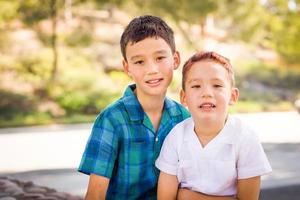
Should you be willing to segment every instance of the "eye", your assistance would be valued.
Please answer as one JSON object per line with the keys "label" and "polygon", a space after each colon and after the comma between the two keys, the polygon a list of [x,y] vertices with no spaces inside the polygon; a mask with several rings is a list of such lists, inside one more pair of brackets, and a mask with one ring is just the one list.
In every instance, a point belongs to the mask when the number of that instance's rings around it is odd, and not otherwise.
{"label": "eye", "polygon": [[192,85],[191,88],[200,88],[202,86],[198,85]]}
{"label": "eye", "polygon": [[135,61],[134,64],[137,65],[141,65],[145,62],[142,60],[137,60],[139,61]]}
{"label": "eye", "polygon": [[220,84],[219,84],[214,84],[213,87],[218,88],[220,88],[224,86]]}
{"label": "eye", "polygon": [[165,56],[159,56],[158,58],[157,56],[157,61],[160,61],[166,58]]}

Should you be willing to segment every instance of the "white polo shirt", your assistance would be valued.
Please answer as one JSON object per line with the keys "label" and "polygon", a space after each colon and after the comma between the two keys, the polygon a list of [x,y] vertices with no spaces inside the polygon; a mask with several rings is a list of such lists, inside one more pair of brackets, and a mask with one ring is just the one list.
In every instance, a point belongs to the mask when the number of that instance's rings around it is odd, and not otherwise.
{"label": "white polo shirt", "polygon": [[155,163],[156,167],[167,174],[176,175],[182,188],[188,188],[192,190],[211,195],[235,195],[237,192],[237,179],[244,179],[262,175],[272,171],[271,167],[265,154],[257,135],[237,118],[230,116],[221,132],[203,148],[194,131],[194,125],[193,120],[189,118],[178,124],[173,128],[166,138],[164,142],[159,156]]}

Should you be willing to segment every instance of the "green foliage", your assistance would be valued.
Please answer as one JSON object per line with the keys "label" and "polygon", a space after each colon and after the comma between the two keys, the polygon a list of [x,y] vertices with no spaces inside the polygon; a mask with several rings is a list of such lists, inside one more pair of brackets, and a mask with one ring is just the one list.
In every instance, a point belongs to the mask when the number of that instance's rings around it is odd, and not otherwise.
{"label": "green foliage", "polygon": [[83,47],[87,47],[87,46],[91,45],[92,41],[92,34],[91,27],[89,26],[81,26],[75,29],[69,34],[65,37],[65,42],[68,46],[73,47],[79,46]]}
{"label": "green foliage", "polygon": [[299,12],[296,12],[292,13],[288,13],[284,18],[283,24],[283,28],[274,32],[274,37],[276,48],[277,48],[279,53],[290,63],[299,63],[300,61],[300,39],[299,41],[300,35],[300,14]]}
{"label": "green foliage", "polygon": [[[75,67],[66,65],[66,69],[63,71],[61,71],[61,76],[58,80],[55,85],[50,85],[47,90],[48,90],[48,95],[58,103],[68,114],[73,113],[96,114],[100,112],[110,102],[111,102],[120,96],[120,92],[117,86],[108,89],[104,86],[111,84],[110,82],[106,83],[105,82],[110,80],[101,73],[97,74],[89,68],[83,68],[79,66]],[[73,70],[67,70],[70,66]],[[83,74],[83,69],[85,71]]]}
{"label": "green foliage", "polygon": [[12,19],[16,18],[18,14],[17,10],[18,8],[18,1],[14,0],[0,0],[0,25],[1,25],[5,22]]}
{"label": "green foliage", "polygon": [[0,29],[0,50],[3,52],[7,51],[7,50],[9,47],[11,43],[11,38],[10,40],[9,32],[5,30]]}
{"label": "green foliage", "polygon": [[17,58],[16,69],[21,76],[22,74],[22,78],[27,81],[37,84],[39,84],[44,81],[48,79],[50,77],[52,56],[50,51],[49,50],[45,50],[43,51],[30,53],[21,55]]}
{"label": "green foliage", "polygon": [[281,88],[286,89],[295,90],[299,89],[300,85],[300,71],[296,69],[283,68],[283,67],[260,63],[253,65],[249,68],[247,72],[243,72],[245,73],[239,77],[238,76],[239,82],[245,80],[254,80],[258,82],[263,83],[264,85],[276,88]]}
{"label": "green foliage", "polygon": [[[299,63],[300,55],[299,31],[300,29],[299,12],[288,9],[286,0],[269,0],[266,4],[262,4],[255,0],[244,1],[236,0],[222,0],[218,1],[206,0],[202,1],[196,0],[187,1],[181,0],[176,1],[170,0],[132,0],[73,0],[69,9],[73,11],[74,21],[63,28],[63,33],[60,28],[64,18],[65,1],[59,0],[13,0],[9,1],[0,0],[0,79],[2,73],[11,72],[16,78],[15,82],[29,84],[33,91],[28,95],[0,90],[0,126],[25,124],[30,125],[36,124],[57,123],[90,122],[105,107],[119,97],[130,80],[124,73],[117,71],[111,71],[104,75],[106,59],[121,59],[118,54],[114,53],[117,48],[113,45],[115,37],[108,40],[101,38],[97,40],[93,37],[93,28],[98,8],[105,9],[115,19],[119,13],[115,12],[116,7],[124,9],[129,15],[154,14],[162,17],[168,21],[171,25],[176,24],[183,38],[189,35],[189,24],[204,25],[203,21],[208,14],[214,14],[217,24],[228,31],[228,39],[237,38],[266,47],[276,49],[288,63]],[[237,75],[237,84],[241,92],[240,100],[237,105],[232,108],[231,112],[246,112],[280,110],[288,110],[292,108],[291,103],[295,98],[299,98],[300,72],[292,69],[288,69],[287,65],[281,66],[268,66],[261,63],[255,63],[242,68]],[[24,24],[35,31],[43,45],[33,45],[26,51],[14,47],[19,45],[13,41],[11,31],[24,28]],[[57,77],[50,85],[48,81],[51,75],[53,56],[50,48],[54,48],[53,43],[52,27],[44,28],[42,21],[50,24],[55,11],[57,15],[57,40],[58,60]],[[178,100],[178,91],[181,81],[181,75],[175,74],[169,90],[170,95]],[[189,44],[180,44],[180,51],[189,55],[193,53],[184,48],[200,43],[201,38],[193,35]],[[64,114],[55,115],[51,110],[43,112],[41,108],[44,100]],[[86,8],[96,12],[89,15],[81,14]],[[110,21],[115,24],[116,20],[106,20],[100,17],[101,24]],[[12,23],[11,19],[19,19]]]}
{"label": "green foliage", "polygon": [[201,0],[203,1],[195,0],[186,1],[184,0],[179,0],[175,1],[171,0],[150,0],[146,1],[140,0],[134,0],[129,2],[132,3],[140,9],[140,14],[149,13],[154,14],[160,16],[166,16],[176,21],[186,21],[186,22],[199,24],[204,17],[209,13],[213,12],[217,7],[216,2],[211,0]]}
{"label": "green foliage", "polygon": [[[258,63],[247,67],[248,69],[241,74],[238,73],[236,76],[236,82],[237,86],[240,90],[240,101],[255,101],[261,104],[268,104],[268,109],[271,108],[270,104],[277,104],[283,101],[293,102],[300,88],[300,71],[293,69],[285,68]],[[266,110],[265,108],[262,110]]]}
{"label": "green foliage", "polygon": [[3,90],[0,90],[0,110],[1,116],[5,116],[9,118],[15,113],[19,113],[28,112],[35,109],[35,106],[36,100],[25,95],[11,92]]}
{"label": "green foliage", "polygon": [[108,102],[112,102],[119,94],[112,93],[112,92],[108,90],[102,89],[103,90],[97,92],[95,91],[88,92],[82,91],[66,91],[62,93],[58,96],[57,95],[56,100],[62,108],[63,107],[67,112],[68,113],[77,113],[92,114],[96,114],[100,112],[103,108],[107,106]]}
{"label": "green foliage", "polygon": [[[219,9],[217,15],[221,21],[227,18],[228,23],[226,28],[230,31],[230,35],[248,42],[261,45],[265,47],[274,49],[278,51],[286,63],[299,63],[300,59],[300,44],[299,40],[300,34],[300,24],[299,19],[300,15],[299,11],[289,8],[288,5],[289,1],[285,0],[269,0],[264,3],[254,0],[245,1],[231,0],[218,1]],[[298,10],[299,8],[299,2],[297,2]]]}
{"label": "green foliage", "polygon": [[30,111],[32,112],[20,113],[11,113],[13,114],[9,117],[6,116],[8,115],[2,116],[0,116],[0,127],[6,127],[25,126],[40,125],[45,124],[49,124],[53,123],[52,118],[50,114],[46,112],[40,112]]}
{"label": "green foliage", "polygon": [[46,19],[50,17],[53,11],[51,6],[55,6],[53,8],[58,10],[62,8],[64,4],[64,1],[58,0],[27,0],[25,1],[21,1],[19,7],[18,12],[19,10],[20,16],[24,22],[30,25],[34,23],[43,19]]}
{"label": "green foliage", "polygon": [[125,88],[125,87],[130,81],[130,77],[122,71],[112,71],[108,74],[109,76],[109,77],[117,88],[123,88],[121,89]]}
{"label": "green foliage", "polygon": [[41,41],[43,44],[44,45],[48,47],[51,47],[52,43],[52,39],[53,39],[52,33],[48,33],[43,30],[42,30],[39,28],[35,28],[35,31],[40,42]]}

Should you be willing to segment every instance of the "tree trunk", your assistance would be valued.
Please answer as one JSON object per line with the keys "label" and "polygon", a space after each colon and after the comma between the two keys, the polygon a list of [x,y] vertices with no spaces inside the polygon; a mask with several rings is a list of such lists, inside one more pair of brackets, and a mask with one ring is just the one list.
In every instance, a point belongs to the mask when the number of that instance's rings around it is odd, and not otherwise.
{"label": "tree trunk", "polygon": [[52,39],[51,43],[53,55],[52,69],[51,72],[50,82],[51,82],[55,81],[57,74],[57,63],[58,59],[57,44],[57,35],[56,31],[57,27],[57,13],[56,0],[51,0],[50,4],[51,8],[51,12],[52,28]]}

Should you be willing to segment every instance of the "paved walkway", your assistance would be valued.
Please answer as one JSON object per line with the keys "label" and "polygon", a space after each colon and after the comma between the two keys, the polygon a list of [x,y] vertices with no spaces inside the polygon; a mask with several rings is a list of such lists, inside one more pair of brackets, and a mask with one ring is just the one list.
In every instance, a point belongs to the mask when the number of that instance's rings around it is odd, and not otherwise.
{"label": "paved walkway", "polygon": [[[76,169],[79,163],[81,155],[90,132],[91,124],[82,124],[80,125],[39,127],[4,129],[0,129],[0,176],[3,175],[23,181],[32,181],[36,184],[53,188],[60,192],[66,192],[75,195],[82,196],[86,189],[88,181],[88,177],[77,172]],[[269,175],[263,177],[262,182],[262,199],[266,200],[287,199],[292,200],[294,196],[300,199],[300,162],[300,116],[295,112],[289,112],[285,113],[268,113],[246,114],[238,115],[244,120],[257,130],[263,143],[264,148],[274,171]],[[291,196],[287,198],[279,195],[279,194]]]}

